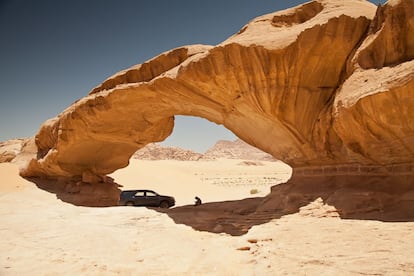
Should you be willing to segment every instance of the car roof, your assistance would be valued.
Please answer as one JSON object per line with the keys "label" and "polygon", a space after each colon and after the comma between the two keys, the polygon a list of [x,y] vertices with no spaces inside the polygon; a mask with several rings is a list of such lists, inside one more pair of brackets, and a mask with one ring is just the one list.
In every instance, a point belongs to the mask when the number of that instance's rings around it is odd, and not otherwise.
{"label": "car roof", "polygon": [[154,193],[156,192],[152,190],[142,189],[138,189],[134,190],[124,190],[121,192],[154,192]]}

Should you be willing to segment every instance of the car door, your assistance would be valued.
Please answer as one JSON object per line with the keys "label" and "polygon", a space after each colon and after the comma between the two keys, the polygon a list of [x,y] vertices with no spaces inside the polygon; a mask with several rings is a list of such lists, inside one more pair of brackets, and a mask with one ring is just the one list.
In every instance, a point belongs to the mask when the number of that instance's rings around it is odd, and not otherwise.
{"label": "car door", "polygon": [[159,195],[152,191],[146,191],[146,198],[147,206],[159,206]]}
{"label": "car door", "polygon": [[134,205],[137,206],[144,206],[147,204],[145,204],[146,202],[145,191],[137,191],[134,196]]}

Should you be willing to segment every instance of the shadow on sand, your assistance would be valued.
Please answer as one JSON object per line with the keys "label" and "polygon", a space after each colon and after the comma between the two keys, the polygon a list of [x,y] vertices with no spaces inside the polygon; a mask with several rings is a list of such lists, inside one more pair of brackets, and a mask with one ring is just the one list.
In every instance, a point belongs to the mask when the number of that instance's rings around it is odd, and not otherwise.
{"label": "shadow on sand", "polygon": [[[184,224],[190,226],[196,230],[217,233],[225,233],[236,236],[246,234],[250,228],[256,225],[263,224],[286,215],[302,212],[300,214],[322,217],[327,216],[338,215],[343,219],[377,220],[387,222],[414,222],[414,175],[349,176],[301,176],[295,175],[286,183],[273,186],[268,196],[232,201],[206,203],[199,206],[183,206],[170,209],[150,208],[156,211],[165,213],[169,216],[178,224]],[[37,178],[26,178],[31,182],[35,183],[39,188],[55,194],[57,198],[65,202],[79,206],[105,207],[118,205],[120,189],[121,186],[114,182],[90,184],[84,183],[69,183]],[[303,208],[319,198],[323,203],[333,207],[326,209],[307,209],[307,214],[303,213]]]}
{"label": "shadow on sand", "polygon": [[24,178],[27,180],[35,184],[39,188],[48,192],[55,194],[57,198],[64,202],[78,206],[99,207],[118,206],[119,196],[121,190],[118,188],[122,186],[112,181],[106,183],[102,182],[98,183],[69,182],[40,178]]}
{"label": "shadow on sand", "polygon": [[[340,218],[345,219],[377,220],[387,222],[393,222],[414,221],[414,175],[385,176],[294,176],[286,183],[273,186],[270,194],[265,197],[252,198],[234,201],[208,203],[198,206],[185,206],[173,208],[168,210],[158,209],[153,209],[165,213],[173,219],[176,223],[190,226],[196,230],[217,233],[225,233],[235,236],[246,234],[252,226],[262,224],[289,214],[297,213],[303,207],[319,198],[323,199],[323,203],[332,206],[336,209],[335,214],[339,214]],[[327,212],[325,216],[331,216]]]}

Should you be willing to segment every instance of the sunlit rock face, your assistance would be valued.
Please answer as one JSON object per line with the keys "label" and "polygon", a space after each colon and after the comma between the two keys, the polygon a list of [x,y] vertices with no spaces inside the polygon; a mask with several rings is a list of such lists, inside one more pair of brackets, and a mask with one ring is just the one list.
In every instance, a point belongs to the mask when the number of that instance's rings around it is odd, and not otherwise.
{"label": "sunlit rock face", "polygon": [[368,33],[348,65],[347,79],[343,83],[336,93],[333,109],[333,127],[343,143],[346,151],[364,159],[357,158],[359,162],[385,165],[403,163],[409,163],[414,161],[414,59],[414,1],[389,1],[386,6],[378,8],[376,15],[370,26]]}
{"label": "sunlit rock face", "polygon": [[367,1],[355,0],[319,0],[294,8],[262,16],[251,21],[236,34],[217,46],[195,45],[178,48],[162,54],[146,62],[115,74],[56,117],[44,123],[35,138],[37,153],[21,170],[22,175],[71,178],[90,182],[103,181],[105,175],[126,166],[132,154],[149,143],[161,141],[171,134],[174,124],[174,115],[189,115],[202,117],[218,124],[222,124],[244,141],[265,151],[295,168],[315,166],[351,166],[370,165],[379,166],[414,162],[414,60],[414,2],[410,0],[391,1],[379,9]]}

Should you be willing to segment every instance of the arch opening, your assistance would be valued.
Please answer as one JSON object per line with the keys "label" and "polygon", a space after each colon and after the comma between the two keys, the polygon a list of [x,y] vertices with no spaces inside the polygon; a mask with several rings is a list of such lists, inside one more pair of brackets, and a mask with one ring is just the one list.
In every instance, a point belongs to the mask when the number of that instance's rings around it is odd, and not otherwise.
{"label": "arch opening", "polygon": [[172,134],[162,142],[149,144],[132,155],[128,166],[116,171],[110,175],[118,184],[122,185],[121,190],[148,189],[154,190],[159,193],[174,196],[177,206],[193,205],[195,196],[201,197],[203,203],[218,202],[256,197],[262,197],[268,195],[272,186],[287,181],[291,174],[291,168],[287,165],[268,154],[247,144],[236,137],[232,132],[221,126],[202,118],[190,116],[175,116],[175,125]]}
{"label": "arch opening", "polygon": [[180,147],[181,148],[191,150],[203,154],[219,140],[225,140],[232,141],[237,139],[237,136],[223,126],[211,122],[206,119],[198,117],[186,115],[175,115],[174,128],[172,134],[163,141],[162,140],[161,145],[166,146]]}

